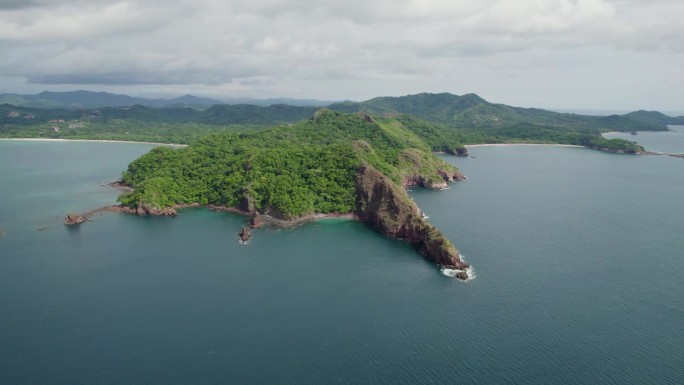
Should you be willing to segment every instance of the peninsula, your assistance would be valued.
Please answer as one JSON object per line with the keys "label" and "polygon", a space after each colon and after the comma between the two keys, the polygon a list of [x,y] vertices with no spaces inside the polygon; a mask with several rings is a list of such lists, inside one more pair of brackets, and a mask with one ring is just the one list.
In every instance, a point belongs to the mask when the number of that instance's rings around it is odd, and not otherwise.
{"label": "peninsula", "polygon": [[[370,227],[389,237],[404,240],[418,249],[428,260],[457,271],[457,278],[467,279],[467,264],[461,260],[457,249],[439,230],[427,222],[420,210],[406,192],[406,186],[420,186],[430,189],[445,189],[449,182],[465,179],[459,170],[434,155],[431,147],[421,135],[425,131],[389,118],[375,118],[363,113],[347,114],[324,109],[318,111],[308,120],[292,125],[276,127],[251,133],[220,133],[207,136],[184,148],[158,147],[134,161],[123,174],[122,182],[133,189],[121,194],[118,199],[123,209],[141,215],[176,215],[175,208],[190,205],[208,206],[241,212],[252,216],[252,227],[259,227],[264,216],[284,221],[296,221],[323,215],[352,215]],[[446,133],[439,147],[455,154],[467,155],[466,148],[452,141]],[[244,228],[240,237],[249,239],[251,232]]]}

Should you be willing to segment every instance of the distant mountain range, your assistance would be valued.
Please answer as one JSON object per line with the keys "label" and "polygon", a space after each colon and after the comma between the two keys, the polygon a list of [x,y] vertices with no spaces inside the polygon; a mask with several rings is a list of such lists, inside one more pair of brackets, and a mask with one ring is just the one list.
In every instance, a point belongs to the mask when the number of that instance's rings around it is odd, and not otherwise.
{"label": "distant mountain range", "polygon": [[631,119],[654,124],[667,125],[684,125],[684,116],[674,117],[669,116],[657,111],[650,111],[641,110],[633,112],[624,115],[622,115]]}
{"label": "distant mountain range", "polygon": [[[99,92],[82,91],[64,92],[46,92],[35,95],[0,95],[0,124],[29,125],[55,119],[77,119],[81,117],[103,121],[111,119],[128,119],[140,121],[172,123],[237,124],[264,125],[290,123],[308,118],[321,106],[340,112],[364,112],[376,115],[393,116],[410,115],[432,123],[460,129],[483,129],[495,134],[499,131],[528,131],[538,129],[571,130],[580,132],[613,130],[617,131],[666,130],[668,125],[684,125],[684,117],[671,117],[658,112],[637,111],[622,115],[595,116],[555,112],[541,109],[516,107],[489,102],[475,94],[455,95],[448,93],[423,93],[398,97],[378,97],[362,102],[342,102],[334,103],[312,100],[280,99],[232,99],[230,102],[187,95],[172,99],[149,99]],[[23,117],[29,114],[34,117],[30,119],[18,119],[14,114],[20,112]]]}
{"label": "distant mountain range", "polygon": [[10,104],[16,106],[34,108],[90,109],[106,107],[121,107],[137,105],[159,108],[177,107],[179,108],[186,107],[198,109],[204,109],[217,104],[249,104],[261,106],[268,106],[278,104],[285,104],[295,106],[325,106],[334,102],[309,99],[276,98],[266,99],[238,98],[215,99],[188,95],[170,99],[164,99],[142,98],[104,92],[81,91],[59,92],[44,91],[36,95],[0,94],[0,104]]}
{"label": "distant mountain range", "polygon": [[398,97],[378,97],[362,102],[346,102],[333,104],[329,108],[344,112],[363,111],[372,114],[394,115],[399,114],[409,114],[432,122],[460,128],[495,128],[521,124],[531,124],[537,126],[578,129],[594,128],[613,129],[621,131],[640,130],[659,130],[666,129],[666,125],[675,125],[684,124],[684,117],[670,117],[658,112],[638,111],[623,115],[594,116],[569,113],[560,113],[542,109],[513,107],[489,102],[475,94],[468,94],[460,96],[447,93],[434,94],[423,93]]}

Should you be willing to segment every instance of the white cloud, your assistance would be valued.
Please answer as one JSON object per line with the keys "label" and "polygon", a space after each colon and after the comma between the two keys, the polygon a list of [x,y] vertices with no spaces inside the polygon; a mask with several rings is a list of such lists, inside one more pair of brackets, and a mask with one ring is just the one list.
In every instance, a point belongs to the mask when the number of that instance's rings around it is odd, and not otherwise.
{"label": "white cloud", "polygon": [[[287,96],[329,98],[356,98],[423,91],[479,92],[491,89],[490,98],[503,100],[526,90],[497,89],[496,85],[544,81],[561,85],[562,79],[548,80],[555,74],[562,75],[569,61],[579,76],[572,81],[606,85],[601,92],[610,100],[612,80],[598,71],[605,66],[618,65],[640,75],[642,87],[662,90],[663,95],[672,95],[671,88],[682,83],[680,64],[684,53],[684,24],[676,19],[684,12],[684,5],[677,1],[597,0],[353,0],[343,1],[319,0],[203,0],[149,1],[135,0],[8,0],[0,9],[0,73],[36,83],[105,86],[127,85],[131,91],[195,89],[202,93],[240,92],[252,96]],[[666,82],[654,69],[676,78]],[[520,100],[535,101],[534,95]]]}

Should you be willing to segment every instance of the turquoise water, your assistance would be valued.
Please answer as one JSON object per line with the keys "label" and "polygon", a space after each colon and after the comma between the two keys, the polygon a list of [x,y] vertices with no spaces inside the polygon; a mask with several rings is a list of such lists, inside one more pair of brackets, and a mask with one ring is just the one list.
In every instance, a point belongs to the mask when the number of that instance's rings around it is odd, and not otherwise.
{"label": "turquoise water", "polygon": [[683,272],[684,182],[681,158],[624,156],[574,148],[534,147],[472,148],[475,159],[444,158],[460,167],[470,179],[441,192],[418,190],[411,193],[433,223],[441,228],[474,266],[477,278],[466,283],[444,277],[404,243],[388,240],[352,221],[326,220],[289,230],[258,230],[248,245],[238,245],[237,233],[244,218],[200,209],[183,210],[178,218],[143,218],[107,213],[73,231],[63,227],[57,217],[71,211],[112,203],[117,192],[100,184],[116,178],[127,163],[150,146],[126,144],[0,142],[0,226],[7,231],[0,239],[0,384],[135,384],[236,383],[415,384],[420,383],[517,384],[679,384],[684,382],[684,287]]}
{"label": "turquoise water", "polygon": [[679,153],[684,153],[684,126],[678,126],[672,125],[667,127],[669,127],[670,131],[664,132],[659,132],[639,131],[637,135],[632,135],[629,133],[625,133],[613,132],[604,134],[605,137],[609,139],[618,138],[636,142],[645,147],[647,150],[651,151],[681,154]]}

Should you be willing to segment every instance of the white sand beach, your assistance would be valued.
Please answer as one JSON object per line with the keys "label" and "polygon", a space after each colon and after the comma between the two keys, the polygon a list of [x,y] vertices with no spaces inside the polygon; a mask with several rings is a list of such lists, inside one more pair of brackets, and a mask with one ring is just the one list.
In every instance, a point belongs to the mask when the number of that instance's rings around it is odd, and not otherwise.
{"label": "white sand beach", "polygon": [[107,140],[85,139],[73,139],[51,138],[0,138],[0,140],[17,141],[36,141],[59,142],[90,142],[113,143],[126,143],[133,144],[131,143],[148,144],[159,145],[177,147],[186,147],[186,144],[174,144],[170,143],[150,142],[133,141],[115,140]]}
{"label": "white sand beach", "polygon": [[583,148],[584,146],[577,145],[557,144],[550,144],[528,143],[501,143],[499,144],[483,144],[469,145],[465,145],[466,148],[485,147],[495,147],[518,146],[543,146],[564,147],[570,147]]}

